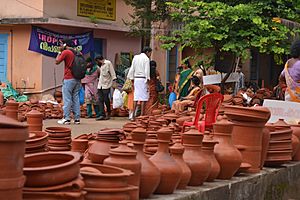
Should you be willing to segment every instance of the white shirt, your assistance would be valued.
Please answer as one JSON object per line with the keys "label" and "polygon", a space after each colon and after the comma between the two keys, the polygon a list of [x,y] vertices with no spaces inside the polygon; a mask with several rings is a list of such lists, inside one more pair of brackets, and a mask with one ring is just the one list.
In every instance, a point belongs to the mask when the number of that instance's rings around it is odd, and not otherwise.
{"label": "white shirt", "polygon": [[146,54],[144,53],[142,53],[138,55],[135,55],[132,61],[132,63],[130,69],[128,73],[127,78],[131,80],[134,80],[134,78],[145,78],[146,82],[148,80],[150,80],[150,60]]}
{"label": "white shirt", "polygon": [[100,73],[98,85],[97,89],[107,89],[111,88],[113,80],[116,79],[116,76],[114,68],[112,64],[109,60],[104,60],[104,64],[101,66],[100,67]]}

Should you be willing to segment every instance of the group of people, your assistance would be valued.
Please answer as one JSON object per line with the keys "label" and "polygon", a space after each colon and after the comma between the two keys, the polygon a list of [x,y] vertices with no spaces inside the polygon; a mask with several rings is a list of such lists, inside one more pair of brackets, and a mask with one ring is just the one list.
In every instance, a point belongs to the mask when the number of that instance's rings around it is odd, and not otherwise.
{"label": "group of people", "polygon": [[109,120],[111,112],[110,101],[110,93],[113,82],[116,78],[116,74],[113,66],[111,62],[102,56],[97,56],[94,61],[90,58],[87,59],[87,69],[85,75],[85,77],[81,80],[74,78],[71,70],[73,62],[75,58],[72,47],[73,47],[73,42],[69,39],[64,39],[61,44],[59,53],[56,58],[56,63],[57,65],[64,61],[65,65],[64,69],[63,84],[62,89],[64,106],[63,104],[63,118],[57,122],[60,124],[71,124],[71,110],[74,116],[74,124],[80,124],[80,112],[79,91],[83,83],[85,90],[85,96],[87,108],[87,117],[91,118],[93,114],[92,111],[94,109],[96,116],[96,120]]}

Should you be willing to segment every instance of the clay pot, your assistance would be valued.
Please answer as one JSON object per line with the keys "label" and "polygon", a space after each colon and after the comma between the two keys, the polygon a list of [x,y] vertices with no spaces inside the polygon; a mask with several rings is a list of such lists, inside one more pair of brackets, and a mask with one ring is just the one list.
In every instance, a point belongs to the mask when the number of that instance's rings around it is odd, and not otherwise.
{"label": "clay pot", "polygon": [[10,100],[6,102],[6,108],[5,110],[6,116],[16,120],[18,120],[18,109],[19,103]]}
{"label": "clay pot", "polygon": [[210,136],[208,131],[205,131],[205,132],[202,144],[202,150],[207,156],[211,164],[211,170],[207,179],[208,182],[210,182],[217,178],[220,172],[220,166],[214,154],[214,146],[218,143],[215,139],[214,141],[212,136],[211,134]]}
{"label": "clay pot", "polygon": [[292,135],[292,157],[294,157],[298,151],[300,144],[300,142],[297,136],[293,134]]}
{"label": "clay pot", "polygon": [[185,150],[183,154],[183,158],[185,162],[189,167],[191,171],[192,176],[188,184],[190,186],[199,186],[203,184],[207,179],[210,173],[211,169],[211,164],[208,157],[205,153],[203,153],[201,149],[203,137],[203,135],[199,133],[199,131],[193,126],[191,126],[190,130],[186,132],[182,135],[182,139],[183,145],[185,148]]}
{"label": "clay pot", "polygon": [[[269,148],[270,138],[270,133],[269,129],[265,127],[264,129],[263,127],[263,131],[262,146],[262,151],[261,158],[260,169],[262,169],[267,156],[267,152]],[[250,165],[249,162],[248,164]],[[248,169],[249,170],[251,167]]]}
{"label": "clay pot", "polygon": [[4,105],[4,96],[2,92],[0,90],[0,107]]}
{"label": "clay pot", "polygon": [[[136,186],[139,188],[140,184],[141,168],[141,162],[136,159],[137,153],[138,152],[130,148],[125,144],[127,143],[121,141],[119,147],[116,148],[109,151],[109,157],[104,160],[102,164],[109,165],[119,167],[130,170],[135,174],[129,178],[128,183],[131,185]],[[135,190],[133,194],[132,192],[130,195],[132,200],[139,199],[139,190]]]}
{"label": "clay pot", "polygon": [[42,131],[43,125],[43,114],[40,112],[36,110],[32,110],[26,114],[27,122],[28,126],[28,130],[31,131]]}
{"label": "clay pot", "polygon": [[182,116],[184,117],[180,117],[176,119],[176,123],[180,126],[183,126],[183,124],[185,121],[190,122],[192,121],[193,117],[191,116]]}
{"label": "clay pot", "polygon": [[182,175],[182,171],[174,159],[170,156],[169,151],[169,144],[173,131],[172,129],[165,127],[163,127],[157,131],[157,134],[159,146],[157,151],[154,155],[150,157],[150,161],[159,169],[161,176],[160,182],[156,190],[155,189],[155,193],[160,194],[170,194],[174,192],[174,191],[177,187],[180,181]]}
{"label": "clay pot", "polygon": [[25,182],[25,176],[19,176],[21,177],[5,179],[0,179],[0,197],[1,199],[10,200],[22,200],[22,192],[23,186]]}
{"label": "clay pot", "polygon": [[183,159],[184,147],[181,145],[180,140],[177,140],[175,144],[171,147],[170,148],[171,153],[173,158],[174,158],[176,162],[180,167],[182,171],[182,175],[178,187],[177,185],[177,189],[185,189],[189,182],[191,177],[191,171],[187,164],[185,163]]}
{"label": "clay pot", "polygon": [[48,133],[43,131],[32,131],[30,132],[29,133],[29,138],[30,139],[26,140],[26,153],[33,150],[37,150],[44,151],[45,148],[47,144]]}
{"label": "clay pot", "polygon": [[121,188],[86,188],[84,189],[88,192],[87,193],[85,196],[85,200],[131,200],[130,196],[130,192],[131,193],[137,190],[137,187],[135,186],[127,186],[129,187]]}
{"label": "clay pot", "polygon": [[13,119],[3,115],[0,115],[0,173],[0,179],[11,179],[20,178],[23,174],[23,168],[25,149],[25,141],[28,137],[28,131],[27,126]]}
{"label": "clay pot", "polygon": [[59,191],[61,192],[58,191],[54,192],[23,192],[23,200],[61,200],[83,200],[84,198],[84,194],[86,193],[79,191],[73,192]]}
{"label": "clay pot", "polygon": [[160,182],[160,172],[156,166],[150,161],[148,157],[146,157],[143,151],[144,144],[146,139],[147,135],[146,129],[145,129],[140,126],[132,131],[132,143],[134,144],[133,148],[137,151],[137,160],[141,162],[141,167],[140,188],[140,195],[139,193],[140,198],[148,198],[155,190],[159,184]]}
{"label": "clay pot", "polygon": [[[296,136],[297,136],[297,137],[300,141],[300,125],[290,125],[292,130],[293,130],[293,133],[292,134]],[[298,148],[293,157],[293,160],[298,161],[300,161],[300,148]]]}
{"label": "clay pot", "polygon": [[[120,188],[127,187],[128,185],[128,178],[134,174],[129,170],[124,169],[116,167],[98,164],[82,164],[81,162],[80,167],[81,167],[80,174],[84,177],[85,187],[90,188]],[[87,168],[92,168],[88,170],[87,169]]]}
{"label": "clay pot", "polygon": [[77,152],[84,153],[88,148],[88,140],[86,139],[75,139],[73,140],[72,141],[72,150],[73,152]]}
{"label": "clay pot", "polygon": [[216,122],[213,126],[213,131],[214,139],[220,143],[216,144],[214,150],[215,156],[221,168],[218,177],[218,179],[231,179],[233,175],[237,172],[242,162],[242,156],[241,154],[238,150],[233,144],[231,140],[231,136],[233,127],[233,123],[229,122],[226,117],[221,120]]}
{"label": "clay pot", "polygon": [[79,171],[80,154],[76,152],[45,152],[43,153],[38,153],[25,156],[24,170],[24,174],[25,174],[27,178],[25,183],[26,187],[43,187],[57,185],[65,183],[73,180],[77,178]]}
{"label": "clay pot", "polygon": [[112,147],[116,147],[118,145],[118,141],[107,141],[97,140],[93,143],[92,143],[88,150],[88,158],[94,163],[102,164],[105,158],[109,157],[109,151]]}
{"label": "clay pot", "polygon": [[270,117],[271,115],[270,111],[268,108],[260,106],[252,107],[248,107],[234,106],[226,105],[225,108],[225,115],[231,120],[251,122],[261,122],[266,123]]}
{"label": "clay pot", "polygon": [[48,127],[44,130],[49,133],[49,137],[59,138],[62,137],[70,137],[71,135],[71,130],[70,128],[60,127]]}

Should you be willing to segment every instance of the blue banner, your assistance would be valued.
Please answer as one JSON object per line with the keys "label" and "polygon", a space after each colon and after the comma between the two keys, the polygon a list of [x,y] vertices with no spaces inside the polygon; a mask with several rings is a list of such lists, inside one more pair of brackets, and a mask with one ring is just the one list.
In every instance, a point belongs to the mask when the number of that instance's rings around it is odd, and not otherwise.
{"label": "blue banner", "polygon": [[62,39],[67,38],[71,39],[73,42],[75,50],[76,49],[84,54],[86,54],[94,50],[94,44],[93,31],[80,34],[64,34],[55,32],[42,28],[34,26],[32,26],[31,37],[30,39],[29,50],[40,53],[44,55],[52,57],[56,57],[58,52],[59,52],[59,47]]}

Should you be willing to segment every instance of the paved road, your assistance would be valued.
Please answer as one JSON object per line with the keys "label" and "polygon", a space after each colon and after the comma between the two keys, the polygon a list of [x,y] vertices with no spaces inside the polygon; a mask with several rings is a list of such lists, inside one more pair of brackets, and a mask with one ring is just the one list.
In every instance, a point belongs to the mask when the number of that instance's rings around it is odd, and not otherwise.
{"label": "paved road", "polygon": [[101,121],[97,121],[94,119],[87,119],[81,118],[81,124],[77,125],[73,124],[69,125],[62,125],[58,124],[56,119],[48,119],[43,121],[43,128],[50,127],[56,127],[58,126],[67,127],[71,128],[72,132],[72,137],[78,136],[78,135],[86,133],[91,133],[96,132],[103,128],[121,128],[126,122],[130,122],[127,118],[121,117],[113,117],[109,120]]}

